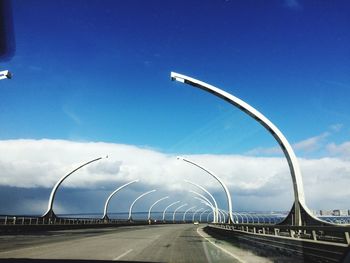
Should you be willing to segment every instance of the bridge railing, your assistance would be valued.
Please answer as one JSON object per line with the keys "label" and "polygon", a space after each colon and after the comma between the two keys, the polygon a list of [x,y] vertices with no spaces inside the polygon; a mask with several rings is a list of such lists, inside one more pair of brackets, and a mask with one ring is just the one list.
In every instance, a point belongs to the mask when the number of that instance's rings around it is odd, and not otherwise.
{"label": "bridge railing", "polygon": [[338,243],[345,244],[350,246],[350,226],[295,226],[260,224],[256,225],[252,224],[210,224],[211,227],[224,229],[230,231],[237,231],[244,232],[248,234],[260,235],[290,238],[317,241]]}
{"label": "bridge railing", "polygon": [[[64,225],[81,224],[79,225],[88,224],[102,224],[106,222],[102,219],[96,218],[66,218],[62,217],[51,219],[44,218],[42,217],[20,216],[0,216],[0,225],[44,225],[55,224]],[[121,220],[111,219],[107,222],[112,224],[115,223],[119,223],[127,220]]]}

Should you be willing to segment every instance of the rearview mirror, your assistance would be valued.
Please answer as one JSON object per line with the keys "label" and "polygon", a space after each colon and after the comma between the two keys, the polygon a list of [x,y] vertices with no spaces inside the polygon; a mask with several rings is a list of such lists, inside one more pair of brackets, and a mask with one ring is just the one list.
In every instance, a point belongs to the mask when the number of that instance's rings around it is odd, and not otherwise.
{"label": "rearview mirror", "polygon": [[0,61],[5,61],[10,60],[13,56],[15,52],[14,30],[13,29],[12,11],[11,4],[10,0],[0,0]]}

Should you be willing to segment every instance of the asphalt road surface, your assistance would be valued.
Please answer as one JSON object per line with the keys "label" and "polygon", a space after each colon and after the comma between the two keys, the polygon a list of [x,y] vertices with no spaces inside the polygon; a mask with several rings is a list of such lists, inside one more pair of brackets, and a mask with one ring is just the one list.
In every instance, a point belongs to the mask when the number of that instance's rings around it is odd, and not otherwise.
{"label": "asphalt road surface", "polygon": [[259,258],[236,248],[231,245],[215,239],[204,233],[201,226],[189,224],[180,224],[178,225],[162,225],[126,227],[99,229],[88,229],[57,231],[51,231],[39,234],[13,235],[6,235],[0,236],[0,262],[57,262],[57,260],[69,262],[106,262],[117,261],[122,262],[126,261],[137,262],[271,262],[263,258]]}

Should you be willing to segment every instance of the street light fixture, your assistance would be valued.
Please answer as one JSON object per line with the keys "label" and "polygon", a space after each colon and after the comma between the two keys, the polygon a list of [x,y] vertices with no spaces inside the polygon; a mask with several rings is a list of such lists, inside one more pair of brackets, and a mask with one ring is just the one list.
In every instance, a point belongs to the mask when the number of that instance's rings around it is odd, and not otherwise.
{"label": "street light fixture", "polygon": [[5,79],[11,79],[12,77],[12,75],[10,71],[8,70],[3,70],[5,71],[0,71],[0,80]]}

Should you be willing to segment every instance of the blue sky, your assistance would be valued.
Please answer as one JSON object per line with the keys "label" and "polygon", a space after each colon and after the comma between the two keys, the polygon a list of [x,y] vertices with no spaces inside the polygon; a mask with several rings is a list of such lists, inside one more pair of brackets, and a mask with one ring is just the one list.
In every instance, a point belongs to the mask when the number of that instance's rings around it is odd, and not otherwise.
{"label": "blue sky", "polygon": [[350,130],[349,104],[350,92],[350,4],[346,1],[299,1],[295,0],[247,1],[36,1],[12,1],[16,46],[16,51],[12,60],[0,62],[1,69],[9,69],[13,74],[13,79],[0,81],[0,140],[37,139],[55,139],[85,142],[104,142],[131,145],[168,154],[228,154],[262,156],[275,156],[277,145],[271,136],[257,123],[225,102],[192,87],[170,81],[170,72],[175,71],[201,80],[219,87],[246,101],[259,110],[278,126],[295,147],[298,156],[308,159],[335,157],[348,158]]}

